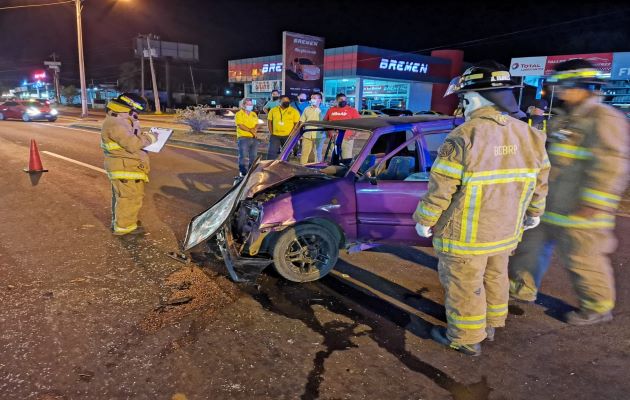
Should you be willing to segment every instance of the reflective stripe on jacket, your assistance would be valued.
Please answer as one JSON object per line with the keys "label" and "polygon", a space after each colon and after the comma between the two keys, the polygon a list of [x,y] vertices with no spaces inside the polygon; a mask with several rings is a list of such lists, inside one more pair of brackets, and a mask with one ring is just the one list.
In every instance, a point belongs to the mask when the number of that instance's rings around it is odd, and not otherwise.
{"label": "reflective stripe on jacket", "polygon": [[101,134],[101,146],[105,155],[105,160],[104,165],[110,179],[131,180],[141,180],[148,182],[149,178],[148,174],[150,169],[149,158],[146,152],[142,149],[148,145],[156,141],[156,137],[150,133],[145,133],[141,132],[137,123],[124,114],[119,114],[115,116],[108,114],[103,123]]}
{"label": "reflective stripe on jacket", "polygon": [[431,170],[428,193],[420,202],[414,216],[415,221],[426,226],[434,226],[434,237],[433,244],[436,251],[466,255],[490,254],[503,252],[515,248],[522,236],[522,225],[525,215],[540,216],[544,213],[549,163],[545,149],[545,136],[525,123],[501,113],[495,107],[484,107],[472,113],[469,120],[451,132],[441,147]]}
{"label": "reflective stripe on jacket", "polygon": [[[552,166],[549,182],[550,188],[547,203],[547,212],[543,217],[543,221],[557,226],[586,229],[614,228],[614,212],[617,208],[627,184],[628,166],[628,152],[630,127],[625,117],[612,107],[602,104],[597,96],[587,100],[567,114],[553,119],[550,128],[548,152]],[[602,210],[591,219],[576,217],[573,213],[583,206]]]}

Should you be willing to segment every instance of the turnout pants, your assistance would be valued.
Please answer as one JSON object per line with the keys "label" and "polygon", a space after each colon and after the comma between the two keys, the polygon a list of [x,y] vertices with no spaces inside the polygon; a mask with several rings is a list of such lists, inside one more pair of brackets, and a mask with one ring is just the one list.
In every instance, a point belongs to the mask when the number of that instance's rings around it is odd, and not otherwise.
{"label": "turnout pants", "polygon": [[565,267],[569,271],[572,283],[579,300],[580,308],[601,313],[611,311],[614,307],[615,300],[614,277],[609,255],[617,248],[617,241],[611,229],[587,229],[565,228],[543,223],[536,230],[533,235],[524,235],[524,239],[519,245],[515,254],[509,261],[510,289],[514,296],[526,300],[535,300],[542,277],[546,271],[550,256],[555,246],[558,250],[558,256]]}
{"label": "turnout pants", "polygon": [[137,228],[138,215],[143,203],[144,191],[144,186],[145,182],[142,180],[111,180],[112,188],[112,230],[116,233],[129,233]]}
{"label": "turnout pants", "polygon": [[445,291],[445,306],[448,326],[446,335],[454,342],[460,344],[477,344],[486,338],[485,326],[503,327],[507,318],[509,293],[509,281],[507,271],[509,252],[499,254],[487,256],[481,255],[462,256],[443,253],[438,253],[438,270],[440,281]]}

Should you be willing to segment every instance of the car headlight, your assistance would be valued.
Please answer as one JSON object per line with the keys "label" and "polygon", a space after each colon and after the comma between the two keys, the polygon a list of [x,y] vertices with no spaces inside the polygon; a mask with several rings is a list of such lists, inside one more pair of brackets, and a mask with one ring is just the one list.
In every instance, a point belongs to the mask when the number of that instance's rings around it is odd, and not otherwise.
{"label": "car headlight", "polygon": [[35,115],[40,114],[40,110],[37,108],[33,107],[29,107],[27,110],[27,114],[31,115]]}
{"label": "car headlight", "polygon": [[51,109],[50,114],[53,115],[57,115],[58,113],[59,112],[55,109]]}

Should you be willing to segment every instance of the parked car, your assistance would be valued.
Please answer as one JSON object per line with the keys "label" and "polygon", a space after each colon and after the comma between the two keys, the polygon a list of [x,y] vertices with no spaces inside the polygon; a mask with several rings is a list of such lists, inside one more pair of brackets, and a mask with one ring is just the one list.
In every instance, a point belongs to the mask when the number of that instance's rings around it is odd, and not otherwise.
{"label": "parked car", "polygon": [[53,122],[57,120],[58,112],[56,109],[50,107],[50,103],[44,100],[30,99],[28,100],[9,100],[1,104],[0,105],[0,120],[13,119],[20,119],[26,122],[38,120],[46,120]]}
{"label": "parked car", "polygon": [[[309,122],[308,128],[298,125],[277,160],[257,161],[244,179],[207,210],[192,219],[188,227],[183,249],[187,251],[202,243],[217,247],[232,279],[236,281],[250,280],[272,263],[279,274],[290,281],[305,282],[320,279],[336,265],[340,249],[354,252],[384,244],[430,245],[430,240],[418,237],[412,215],[420,199],[427,189],[431,157],[425,138],[435,135],[445,135],[463,120],[451,117],[418,116],[404,117],[365,118],[342,121]],[[355,147],[352,159],[338,160],[327,149],[323,162],[304,166],[293,160],[293,150],[306,131],[338,129],[340,135],[347,130],[355,131]]]}
{"label": "parked car", "polygon": [[384,116],[385,114],[380,111],[376,110],[372,110],[364,109],[365,110],[361,110],[360,113],[361,117],[375,117]]}
{"label": "parked car", "polygon": [[291,68],[293,72],[297,75],[299,79],[304,80],[316,80],[320,79],[321,73],[321,69],[313,63],[311,59],[305,58],[295,58],[291,64]]}
{"label": "parked car", "polygon": [[404,109],[392,108],[386,108],[379,110],[384,114],[385,114],[389,116],[409,116],[413,115],[413,112],[409,110]]}

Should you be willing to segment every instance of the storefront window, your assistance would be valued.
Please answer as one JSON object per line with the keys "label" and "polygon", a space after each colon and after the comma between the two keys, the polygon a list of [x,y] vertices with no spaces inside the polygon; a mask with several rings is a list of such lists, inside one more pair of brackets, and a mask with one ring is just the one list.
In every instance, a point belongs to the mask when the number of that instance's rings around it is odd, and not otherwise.
{"label": "storefront window", "polygon": [[353,107],[356,107],[357,79],[348,79],[345,78],[341,79],[325,79],[324,84],[324,101],[329,105],[333,105],[335,102],[335,98],[338,93],[344,93],[347,97],[348,104]]}
{"label": "storefront window", "polygon": [[397,108],[406,109],[409,103],[410,83],[395,81],[364,79],[363,84],[362,100],[361,109],[372,109]]}

